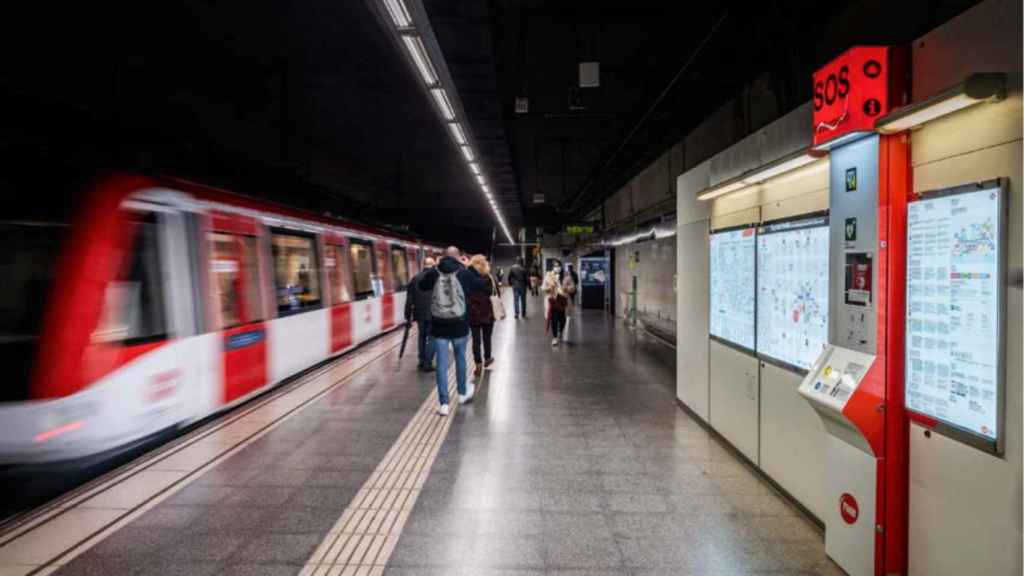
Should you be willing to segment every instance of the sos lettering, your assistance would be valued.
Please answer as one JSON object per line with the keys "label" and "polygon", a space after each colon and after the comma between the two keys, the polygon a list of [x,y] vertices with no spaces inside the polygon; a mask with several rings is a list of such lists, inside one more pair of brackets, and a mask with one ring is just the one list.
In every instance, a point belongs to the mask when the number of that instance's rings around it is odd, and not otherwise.
{"label": "sos lettering", "polygon": [[815,82],[813,94],[814,110],[819,111],[823,109],[826,105],[831,106],[839,99],[846,98],[850,91],[849,72],[849,66],[844,64],[839,70],[838,74],[834,72],[829,74],[824,81],[820,80]]}

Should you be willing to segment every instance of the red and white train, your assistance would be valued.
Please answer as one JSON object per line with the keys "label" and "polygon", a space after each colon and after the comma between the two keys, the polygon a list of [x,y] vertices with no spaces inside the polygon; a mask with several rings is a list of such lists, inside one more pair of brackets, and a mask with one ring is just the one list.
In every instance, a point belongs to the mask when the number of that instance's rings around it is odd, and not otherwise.
{"label": "red and white train", "polygon": [[21,296],[21,308],[7,306],[2,317],[4,359],[14,376],[0,400],[0,464],[38,463],[69,460],[112,451],[160,432],[189,424],[239,403],[297,373],[402,324],[406,283],[418,271],[425,253],[439,251],[412,238],[292,210],[186,182],[119,175],[92,189],[77,217],[60,231],[37,222],[2,222],[0,231],[20,247],[0,261],[7,293]]}

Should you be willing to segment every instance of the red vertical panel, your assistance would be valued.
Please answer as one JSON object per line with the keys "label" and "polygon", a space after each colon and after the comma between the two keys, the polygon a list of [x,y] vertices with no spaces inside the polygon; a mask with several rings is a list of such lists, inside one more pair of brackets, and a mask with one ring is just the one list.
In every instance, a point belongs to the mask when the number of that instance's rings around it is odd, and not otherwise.
{"label": "red vertical panel", "polygon": [[885,523],[885,559],[884,574],[907,574],[907,553],[909,461],[909,424],[904,403],[906,240],[907,203],[912,193],[912,175],[909,133],[882,136],[880,146],[880,187],[887,190],[888,209],[887,214],[888,275],[886,316],[887,352],[885,492],[886,496]]}
{"label": "red vertical panel", "polygon": [[394,294],[391,292],[386,292],[382,299],[382,317],[381,324],[382,330],[387,330],[395,325],[394,318]]}
{"label": "red vertical panel", "polygon": [[256,322],[223,331],[224,403],[228,403],[264,386],[267,382],[267,349],[264,322]]}
{"label": "red vertical panel", "polygon": [[345,349],[352,345],[353,341],[353,332],[351,308],[351,303],[345,303],[331,307],[331,352],[335,353]]}

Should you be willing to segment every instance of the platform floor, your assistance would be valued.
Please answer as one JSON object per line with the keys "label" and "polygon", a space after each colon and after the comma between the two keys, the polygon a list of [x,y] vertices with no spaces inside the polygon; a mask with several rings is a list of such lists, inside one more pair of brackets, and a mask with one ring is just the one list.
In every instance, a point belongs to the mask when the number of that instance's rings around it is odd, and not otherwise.
{"label": "platform floor", "polygon": [[544,329],[540,300],[532,298],[530,320],[505,320],[495,328],[495,368],[482,376],[476,400],[445,419],[433,414],[433,375],[416,373],[414,349],[399,364],[395,347],[249,444],[82,551],[37,572],[63,575],[128,574],[334,575],[343,576],[602,574],[653,575],[842,574],[825,556],[822,534],[674,403],[675,353],[658,341],[637,336],[621,323],[598,312],[580,312],[570,326],[570,343],[553,349]]}

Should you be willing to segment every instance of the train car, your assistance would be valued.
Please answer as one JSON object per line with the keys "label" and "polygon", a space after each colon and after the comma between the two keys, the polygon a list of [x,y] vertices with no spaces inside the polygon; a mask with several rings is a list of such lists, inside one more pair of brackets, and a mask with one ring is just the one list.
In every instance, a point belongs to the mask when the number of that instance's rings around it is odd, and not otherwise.
{"label": "train car", "polygon": [[440,250],[407,237],[257,201],[220,190],[173,179],[120,176],[104,180],[85,197],[84,205],[70,223],[2,222],[0,235],[13,241],[13,252],[0,261],[7,297],[21,298],[0,311],[6,334],[0,337],[6,366],[16,377],[0,398],[0,464],[51,463],[104,454],[188,424],[238,404],[298,373],[402,324],[406,283],[419,270],[424,254]]}

